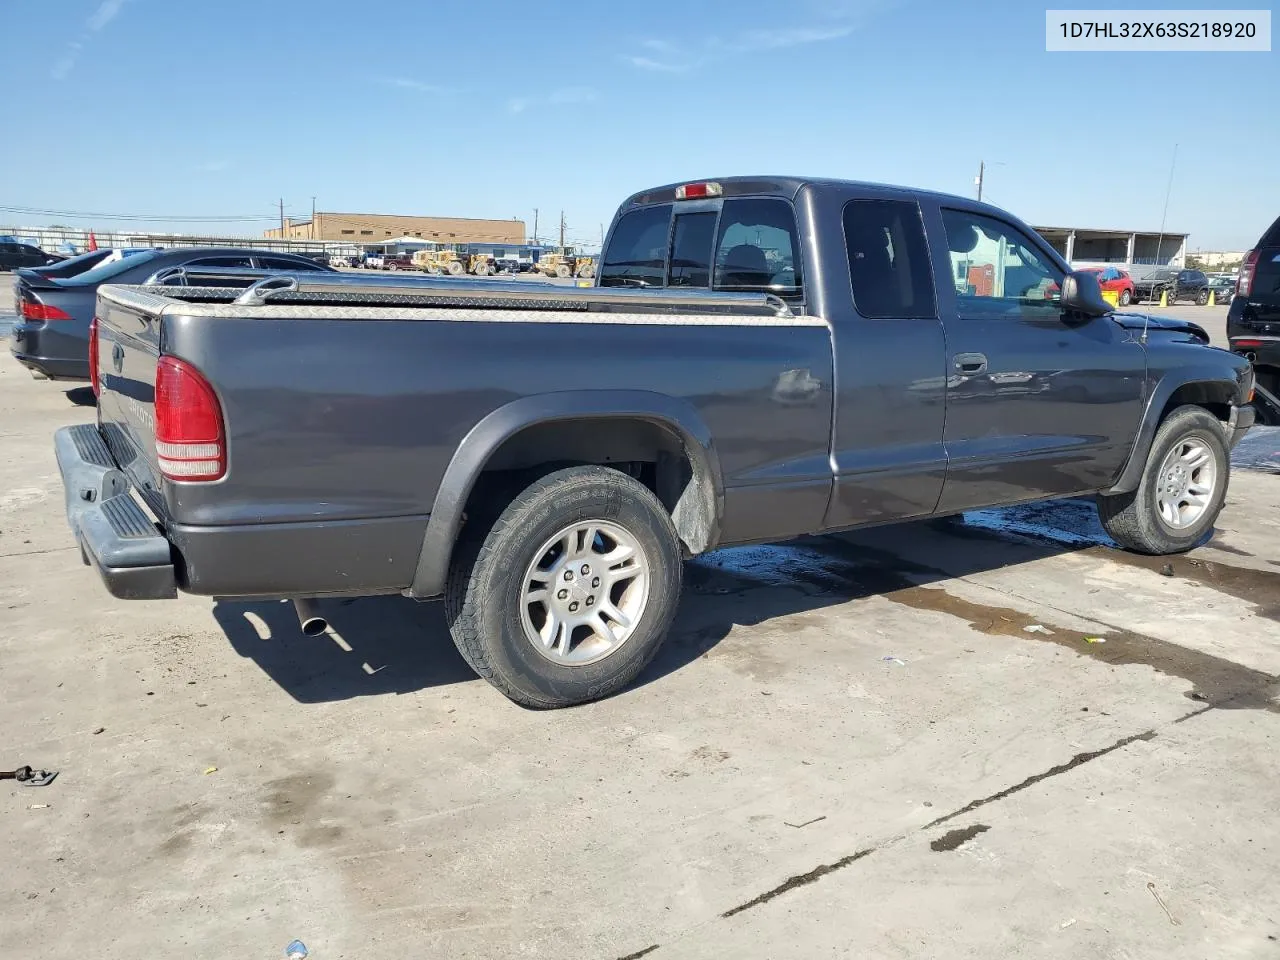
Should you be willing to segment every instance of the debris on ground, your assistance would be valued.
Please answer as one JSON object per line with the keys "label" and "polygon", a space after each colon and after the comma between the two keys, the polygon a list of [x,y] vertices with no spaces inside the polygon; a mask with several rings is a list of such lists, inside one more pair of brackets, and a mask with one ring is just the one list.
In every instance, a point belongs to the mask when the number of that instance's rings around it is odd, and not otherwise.
{"label": "debris on ground", "polygon": [[1173,916],[1168,907],[1157,891],[1155,883],[1148,881],[1147,887],[1170,921],[1174,925],[1180,925],[1180,921]]}
{"label": "debris on ground", "polygon": [[1040,624],[1036,623],[1024,627],[1024,632],[1048,635],[1052,635],[1053,631]]}
{"label": "debris on ground", "polygon": [[204,774],[207,775],[217,772],[218,768],[215,766],[211,766],[204,770]]}
{"label": "debris on ground", "polygon": [[100,727],[93,730],[93,735],[97,735],[101,734],[105,732],[105,727]]}
{"label": "debris on ground", "polygon": [[890,662],[895,663],[901,666],[906,666],[906,661],[900,658],[893,656],[886,656],[882,658],[882,662]]}
{"label": "debris on ground", "polygon": [[1171,564],[1167,563],[1162,566],[1160,572],[1162,576],[1169,577],[1174,577],[1174,570]]}
{"label": "debris on ground", "polygon": [[794,828],[799,829],[827,819],[826,814],[801,823],[795,824],[784,821],[784,825]]}
{"label": "debris on ground", "polygon": [[294,940],[289,943],[285,949],[285,955],[288,960],[305,960],[308,956],[308,951],[305,945],[299,940]]}
{"label": "debris on ground", "polygon": [[1086,643],[1093,644],[1099,644],[1106,643],[1106,639],[1102,637],[1085,637],[1084,640]]}

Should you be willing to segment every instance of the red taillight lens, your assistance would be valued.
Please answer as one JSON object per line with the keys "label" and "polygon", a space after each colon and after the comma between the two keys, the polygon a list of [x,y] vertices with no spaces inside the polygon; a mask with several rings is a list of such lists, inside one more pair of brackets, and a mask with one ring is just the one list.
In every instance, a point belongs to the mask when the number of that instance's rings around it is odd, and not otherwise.
{"label": "red taillight lens", "polygon": [[88,355],[91,384],[95,396],[100,396],[99,349],[99,320],[96,316],[91,320],[89,335],[89,350]]}
{"label": "red taillight lens", "polygon": [[225,442],[220,405],[211,385],[194,367],[174,357],[161,357],[157,364],[155,392],[155,422],[156,450],[160,471],[170,479],[184,481],[210,481],[220,479],[226,472]]}
{"label": "red taillight lens", "polygon": [[57,307],[45,304],[24,300],[22,304],[22,315],[25,319],[46,321],[65,320],[73,319],[69,314]]}
{"label": "red taillight lens", "polygon": [[722,196],[723,192],[721,184],[713,182],[703,182],[686,184],[676,188],[675,195],[677,200],[686,200]]}
{"label": "red taillight lens", "polygon": [[1259,258],[1259,250],[1255,249],[1247,253],[1240,268],[1236,286],[1236,294],[1246,296],[1250,294],[1251,288]]}
{"label": "red taillight lens", "polygon": [[1261,347],[1262,343],[1260,340],[1252,339],[1239,339],[1230,341],[1233,349],[1242,348],[1256,349]]}

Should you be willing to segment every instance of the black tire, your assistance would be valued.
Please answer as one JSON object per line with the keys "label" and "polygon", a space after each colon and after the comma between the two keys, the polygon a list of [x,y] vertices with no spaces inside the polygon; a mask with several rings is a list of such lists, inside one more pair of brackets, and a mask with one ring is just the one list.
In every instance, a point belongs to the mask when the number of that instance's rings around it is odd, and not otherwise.
{"label": "black tire", "polygon": [[1122,291],[1119,297],[1119,306],[1126,307],[1130,305],[1133,299],[1130,292],[1127,289]]}
{"label": "black tire", "polygon": [[1177,292],[1175,288],[1169,287],[1171,288],[1166,288],[1166,301],[1168,305],[1172,305],[1176,302],[1177,296]]}
{"label": "black tire", "polygon": [[1202,289],[1196,296],[1195,301],[1197,305],[1202,306],[1207,305],[1209,297],[1209,291],[1206,289]]}
{"label": "black tire", "polygon": [[[469,666],[511,700],[528,708],[545,709],[569,706],[606,697],[630,683],[656,655],[675,615],[681,587],[681,549],[671,518],[652,492],[628,475],[599,465],[559,469],[523,489],[490,525],[475,519],[455,550],[445,595],[446,615],[456,645]],[[633,631],[614,650],[595,662],[571,666],[558,663],[540,653],[525,633],[520,606],[524,574],[543,542],[576,520],[606,520],[620,526],[639,543],[649,564],[649,593]]]}
{"label": "black tire", "polygon": [[[1200,407],[1187,405],[1173,410],[1156,432],[1138,487],[1130,493],[1097,496],[1099,516],[1106,531],[1119,545],[1134,552],[1157,555],[1185,552],[1195,546],[1213,526],[1224,504],[1229,480],[1229,452],[1223,426],[1212,414]],[[1155,505],[1160,470],[1166,457],[1175,446],[1191,438],[1202,439],[1211,451],[1218,478],[1206,510],[1193,525],[1183,529],[1176,529],[1166,524]]]}

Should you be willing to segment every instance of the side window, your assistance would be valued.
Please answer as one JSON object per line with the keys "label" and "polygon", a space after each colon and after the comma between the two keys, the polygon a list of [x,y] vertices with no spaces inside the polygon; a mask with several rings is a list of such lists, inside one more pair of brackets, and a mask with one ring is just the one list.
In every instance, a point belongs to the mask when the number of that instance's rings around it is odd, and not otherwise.
{"label": "side window", "polygon": [[668,285],[672,287],[699,287],[706,288],[710,286],[711,257],[716,228],[716,211],[676,215],[674,226]]}
{"label": "side window", "polygon": [[785,296],[800,296],[804,290],[794,210],[785,199],[726,199],[721,211],[714,269],[714,289],[726,291],[766,291]]}
{"label": "side window", "polygon": [[318,264],[272,257],[259,257],[258,260],[262,268],[277,270],[306,271],[318,269]]}
{"label": "side window", "polygon": [[642,208],[625,214],[616,225],[601,267],[599,286],[662,286],[665,278],[665,264],[672,208],[669,204]]}
{"label": "side window", "polygon": [[193,267],[242,268],[252,268],[249,256],[227,256],[225,257],[210,257],[189,261],[184,265]]}
{"label": "side window", "polygon": [[1021,230],[993,218],[965,211],[942,209],[942,213],[951,260],[955,270],[959,315],[968,318],[1031,318],[1057,314],[1062,273]]}
{"label": "side window", "polygon": [[888,200],[854,200],[845,205],[843,217],[845,237],[855,307],[861,316],[874,319],[932,318],[937,315],[929,254],[918,204],[910,201]]}

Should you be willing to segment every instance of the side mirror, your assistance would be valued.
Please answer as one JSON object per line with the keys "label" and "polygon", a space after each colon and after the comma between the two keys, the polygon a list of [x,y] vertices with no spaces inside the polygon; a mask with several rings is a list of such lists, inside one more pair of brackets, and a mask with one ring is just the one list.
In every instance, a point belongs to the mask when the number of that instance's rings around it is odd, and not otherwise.
{"label": "side mirror", "polygon": [[1068,273],[1063,281],[1060,299],[1060,306],[1064,312],[1086,316],[1091,318],[1105,316],[1113,311],[1112,306],[1103,299],[1098,279],[1094,274],[1082,271]]}

